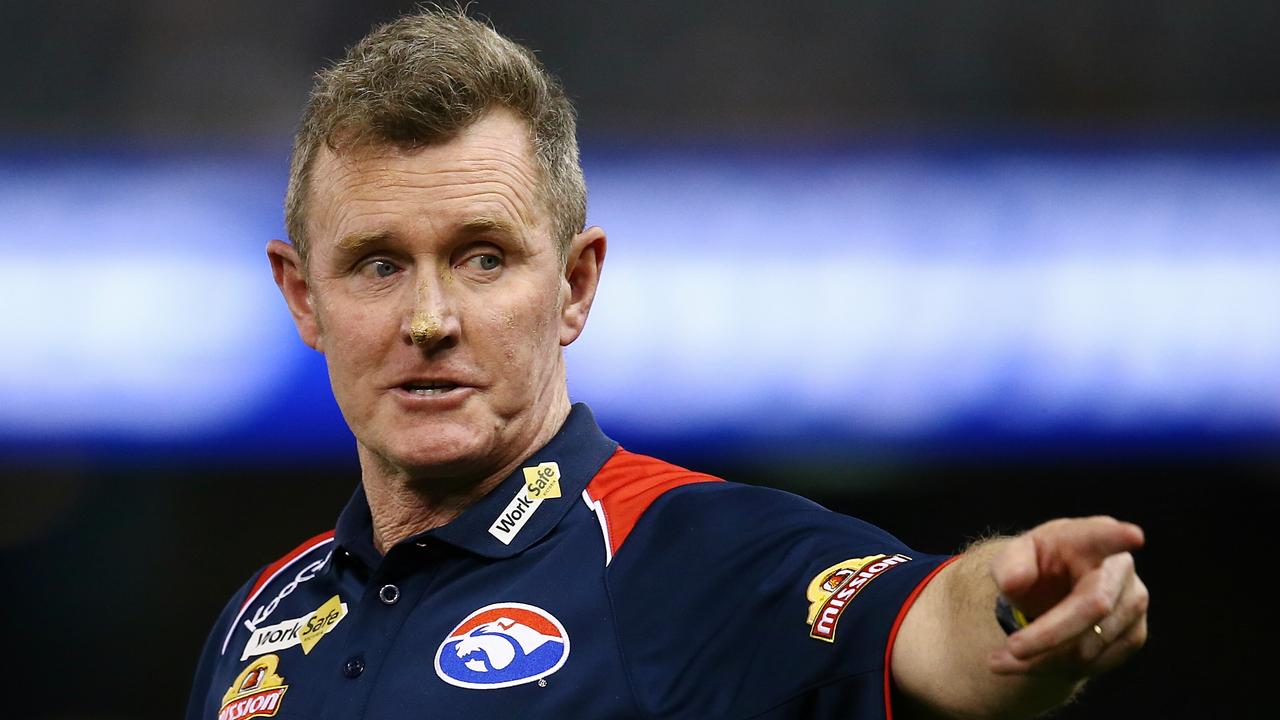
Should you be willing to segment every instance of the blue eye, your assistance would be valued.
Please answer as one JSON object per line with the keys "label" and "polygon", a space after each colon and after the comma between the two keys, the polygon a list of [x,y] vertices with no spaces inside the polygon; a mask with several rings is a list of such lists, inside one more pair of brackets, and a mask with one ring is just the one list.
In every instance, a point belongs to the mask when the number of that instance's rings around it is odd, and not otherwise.
{"label": "blue eye", "polygon": [[475,259],[481,269],[486,271],[493,270],[500,266],[502,261],[499,256],[492,254],[484,254],[476,257]]}
{"label": "blue eye", "polygon": [[378,278],[385,278],[394,274],[398,269],[395,265],[388,261],[379,259],[371,262],[370,264],[373,274]]}

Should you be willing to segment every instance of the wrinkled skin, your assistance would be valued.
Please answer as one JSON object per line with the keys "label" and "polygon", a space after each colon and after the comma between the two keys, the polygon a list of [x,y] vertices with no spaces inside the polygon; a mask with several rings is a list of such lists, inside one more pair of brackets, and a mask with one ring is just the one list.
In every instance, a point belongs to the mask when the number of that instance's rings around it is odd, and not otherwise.
{"label": "wrinkled skin", "polygon": [[[481,494],[555,434],[569,410],[562,349],[581,334],[594,296],[605,249],[604,231],[593,227],[573,238],[562,256],[552,235],[524,122],[502,109],[489,112],[449,141],[409,151],[379,147],[336,155],[325,147],[316,158],[309,198],[309,254],[305,266],[292,246],[276,240],[267,247],[273,270],[304,342],[325,355],[335,398],[356,439],[371,503],[380,488],[415,488],[437,496]],[[447,384],[447,391],[424,395],[410,385]]]}

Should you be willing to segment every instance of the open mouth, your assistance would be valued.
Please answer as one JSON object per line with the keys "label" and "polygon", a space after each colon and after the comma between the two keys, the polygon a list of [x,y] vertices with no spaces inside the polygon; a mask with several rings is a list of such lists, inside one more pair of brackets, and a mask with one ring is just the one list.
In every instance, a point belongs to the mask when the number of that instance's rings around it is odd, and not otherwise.
{"label": "open mouth", "polygon": [[407,392],[413,395],[422,397],[444,394],[459,388],[457,384],[441,382],[437,383],[412,383],[399,386]]}

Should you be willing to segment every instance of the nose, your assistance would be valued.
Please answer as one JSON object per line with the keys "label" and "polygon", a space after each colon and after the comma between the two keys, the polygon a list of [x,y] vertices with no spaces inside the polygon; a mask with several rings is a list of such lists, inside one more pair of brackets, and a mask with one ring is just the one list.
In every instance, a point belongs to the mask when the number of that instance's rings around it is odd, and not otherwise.
{"label": "nose", "polygon": [[403,324],[402,333],[407,342],[424,349],[433,349],[456,344],[460,331],[460,322],[442,283],[429,279],[421,279],[415,289],[415,296],[410,310]]}

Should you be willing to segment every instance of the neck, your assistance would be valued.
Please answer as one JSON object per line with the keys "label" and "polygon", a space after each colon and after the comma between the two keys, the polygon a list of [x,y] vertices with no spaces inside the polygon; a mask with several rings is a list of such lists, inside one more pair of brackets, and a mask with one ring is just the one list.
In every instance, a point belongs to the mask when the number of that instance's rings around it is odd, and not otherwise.
{"label": "neck", "polygon": [[555,403],[551,411],[543,414],[541,424],[528,442],[521,443],[511,456],[486,464],[489,470],[473,470],[456,474],[429,470],[410,469],[397,466],[362,445],[359,449],[362,471],[362,480],[371,513],[375,546],[382,555],[403,539],[447,524],[498,486],[526,459],[549,442],[563,424],[569,413],[570,407],[566,393],[562,402]]}

